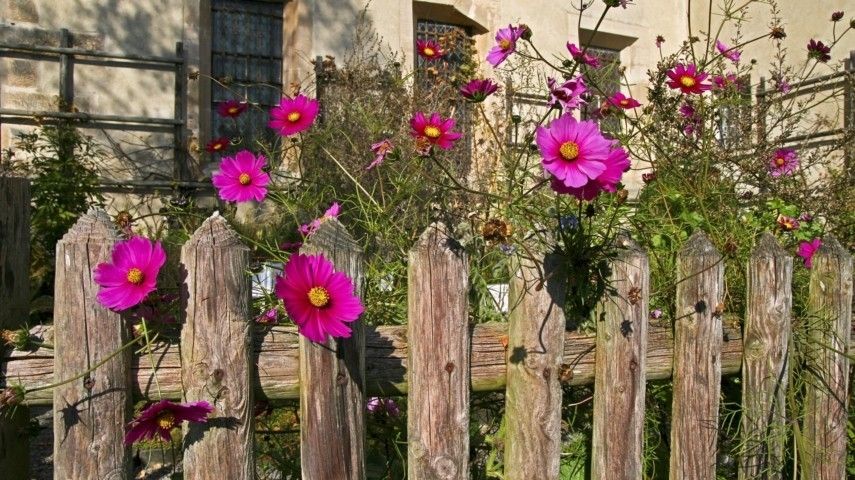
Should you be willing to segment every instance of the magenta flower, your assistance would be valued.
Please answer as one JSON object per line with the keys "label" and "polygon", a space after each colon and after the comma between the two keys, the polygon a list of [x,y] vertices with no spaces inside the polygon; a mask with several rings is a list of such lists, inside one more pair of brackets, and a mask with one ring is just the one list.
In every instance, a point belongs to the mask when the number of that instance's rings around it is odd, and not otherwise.
{"label": "magenta flower", "polygon": [[608,99],[609,103],[614,106],[623,109],[629,109],[636,108],[641,106],[640,102],[631,97],[625,96],[622,92],[617,92]]}
{"label": "magenta flower", "polygon": [[581,106],[585,101],[582,96],[588,90],[582,77],[578,76],[559,85],[553,78],[547,78],[547,83],[549,90],[548,106],[553,107],[559,105],[565,113],[573,110]]}
{"label": "magenta flower", "polygon": [[569,188],[580,188],[606,171],[606,162],[611,150],[611,142],[604,138],[595,122],[591,121],[578,121],[569,114],[564,114],[545,127],[539,127],[536,132],[536,142],[542,156],[542,164],[545,171],[557,178],[558,182]]}
{"label": "magenta flower", "polygon": [[140,440],[149,439],[154,439],[158,436],[164,441],[171,442],[171,430],[177,427],[184,421],[203,423],[207,421],[207,416],[213,412],[213,408],[207,401],[201,401],[189,403],[177,403],[167,400],[160,400],[146,408],[128,425],[129,429],[124,438],[124,444],[129,445]]}
{"label": "magenta flower", "polygon": [[394,148],[391,140],[387,138],[379,142],[372,144],[371,149],[375,154],[375,158],[366,168],[366,170],[370,170],[382,164],[387,156]]}
{"label": "magenta flower", "polygon": [[279,106],[272,108],[270,112],[270,118],[268,126],[282,136],[289,136],[306,130],[310,128],[318,114],[319,110],[319,105],[317,100],[308,98],[301,93],[294,98],[284,97],[280,100]]}
{"label": "magenta flower", "polygon": [[808,54],[808,58],[811,58],[823,63],[828,62],[831,58],[830,54],[831,48],[827,46],[821,41],[811,39],[807,46]]}
{"label": "magenta flower", "polygon": [[322,255],[308,255],[299,254],[291,256],[284,268],[284,275],[277,278],[275,288],[276,296],[282,299],[288,314],[298,327],[299,333],[314,342],[325,342],[328,336],[346,338],[351,336],[351,330],[346,324],[356,321],[364,309],[359,298],[354,295],[354,285],[351,279],[343,273],[335,271],[332,263]]}
{"label": "magenta flower", "polygon": [[715,45],[717,50],[721,55],[735,63],[739,62],[741,56],[741,52],[735,48],[731,48],[727,47],[724,43],[719,40],[717,40]]}
{"label": "magenta flower", "polygon": [[459,94],[472,103],[479,103],[484,101],[489,96],[498,90],[498,85],[490,79],[475,79],[470,81],[466,84],[460,87]]}
{"label": "magenta flower", "polygon": [[496,44],[488,53],[486,59],[493,67],[497,67],[509,57],[516,49],[516,44],[523,34],[524,29],[510,25],[506,28],[499,29],[495,36]]}
{"label": "magenta flower", "polygon": [[226,137],[222,137],[213,140],[205,145],[205,150],[209,153],[214,153],[219,152],[224,150],[228,147],[230,143],[230,139]]}
{"label": "magenta flower", "polygon": [[789,82],[782,75],[775,74],[771,77],[775,84],[775,90],[780,93],[785,94],[790,92],[792,88]]}
{"label": "magenta flower", "polygon": [[313,235],[320,227],[325,222],[334,218],[338,218],[341,211],[340,203],[334,202],[324,213],[321,217],[314,219],[310,223],[301,225],[297,230],[306,237]]}
{"label": "magenta flower", "polygon": [[567,42],[566,46],[571,56],[576,62],[596,69],[601,66],[599,59],[595,56],[585,52],[573,43]]}
{"label": "magenta flower", "polygon": [[797,154],[795,150],[790,148],[780,148],[775,151],[769,161],[768,165],[770,174],[774,177],[779,177],[783,175],[792,175],[798,166],[799,162]]}
{"label": "magenta flower", "polygon": [[687,65],[681,64],[677,64],[674,68],[668,71],[667,75],[670,81],[666,82],[671,89],[678,89],[685,94],[700,94],[711,89],[711,85],[702,82],[708,77],[708,74],[701,71],[693,64]]}
{"label": "magenta flower", "polygon": [[422,112],[416,112],[410,122],[412,130],[411,134],[416,138],[422,138],[427,140],[430,144],[446,150],[451,149],[455,141],[463,136],[459,133],[451,131],[455,125],[454,118],[442,119],[439,114],[435,112],[431,114],[430,118],[426,118]]}
{"label": "magenta flower", "polygon": [[221,116],[234,118],[240,115],[248,108],[248,104],[234,99],[231,99],[224,102],[218,104],[217,109],[217,113]]}
{"label": "magenta flower", "polygon": [[426,60],[433,61],[437,60],[443,57],[446,53],[438,42],[432,39],[426,40],[418,40],[416,43],[417,51],[419,55]]}
{"label": "magenta flower", "polygon": [[270,325],[277,324],[279,320],[279,316],[278,309],[274,307],[267,310],[262,313],[255,318],[255,323],[262,325]]}
{"label": "magenta flower", "polygon": [[713,90],[724,90],[733,85],[739,85],[739,78],[733,73],[728,73],[724,75],[717,75],[713,76],[712,81]]}
{"label": "magenta flower", "polygon": [[266,159],[263,155],[255,155],[247,150],[242,150],[233,157],[224,157],[219,166],[219,170],[212,175],[212,183],[218,190],[220,198],[226,201],[237,202],[244,202],[252,200],[262,201],[266,195],[270,178],[268,174],[263,171]]}
{"label": "magenta flower", "polygon": [[96,298],[104,307],[119,311],[125,310],[142,302],[156,287],[157,276],[166,259],[166,255],[159,241],[155,243],[143,237],[135,237],[116,243],[112,252],[112,262],[98,264],[93,272],[94,281],[100,286]]}
{"label": "magenta flower", "polygon": [[809,269],[812,268],[812,261],[814,254],[822,247],[822,242],[820,238],[814,238],[809,242],[803,241],[799,243],[797,254],[803,258],[804,266]]}
{"label": "magenta flower", "polygon": [[296,253],[302,247],[303,243],[299,241],[297,242],[284,242],[279,244],[279,249],[285,252]]}
{"label": "magenta flower", "polygon": [[617,185],[620,181],[624,172],[630,169],[630,161],[627,152],[622,148],[618,146],[609,152],[605,160],[606,169],[598,176],[592,179],[581,187],[576,188],[567,186],[555,177],[551,178],[551,187],[557,193],[574,195],[577,199],[590,201],[597,197],[601,191],[615,192]]}

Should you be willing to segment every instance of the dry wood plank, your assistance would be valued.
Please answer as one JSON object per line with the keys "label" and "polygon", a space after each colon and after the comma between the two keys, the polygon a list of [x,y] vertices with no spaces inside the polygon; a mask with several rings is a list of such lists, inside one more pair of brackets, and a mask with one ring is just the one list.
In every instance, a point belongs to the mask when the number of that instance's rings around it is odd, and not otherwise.
{"label": "dry wood plank", "polygon": [[448,236],[446,226],[434,223],[423,234],[409,254],[408,311],[408,338],[410,339],[407,362],[410,367],[408,371],[408,478],[415,480],[469,479],[469,391],[468,260],[461,246]]}
{"label": "dry wood plank", "polygon": [[183,467],[185,479],[255,478],[255,465],[253,447],[253,365],[249,308],[250,282],[248,274],[250,255],[249,250],[219,214],[214,212],[197,230],[181,249],[181,265],[186,274],[187,302],[186,318],[181,333],[181,375],[184,387],[184,401],[208,401],[215,409],[206,423],[185,424]]}
{"label": "dry wood plank", "polygon": [[110,262],[112,249],[117,240],[117,234],[109,217],[101,210],[92,210],[82,216],[57,244],[54,310],[54,327],[63,334],[54,337],[55,355],[54,375],[57,382],[73,378],[102,361],[108,360],[86,377],[74,380],[53,390],[54,419],[54,476],[59,479],[96,478],[131,478],[130,449],[123,444],[124,429],[131,416],[132,385],[130,348],[107,360],[128,342],[128,330],[119,314],[102,307],[95,299],[99,288],[93,281],[93,270],[100,262]]}
{"label": "dry wood plank", "polygon": [[[365,338],[361,319],[349,324],[352,330],[351,338],[330,339],[320,345],[299,336],[300,354],[300,412],[301,466],[303,479],[320,479],[360,480],[365,477],[364,453],[365,377]],[[334,264],[336,271],[344,272],[353,280],[359,296],[363,279],[362,252],[345,228],[334,218],[323,224],[303,247],[301,253],[310,254],[321,253]]]}
{"label": "dry wood plank", "polygon": [[747,275],[747,303],[744,330],[744,350],[742,376],[743,381],[742,402],[743,407],[742,432],[743,451],[739,471],[739,479],[765,478],[770,479],[780,479],[782,474],[786,417],[785,404],[792,304],[792,292],[791,283],[793,268],[793,258],[780,247],[772,234],[766,231],[760,238],[748,262]]}
{"label": "dry wood plank", "polygon": [[[0,176],[0,330],[15,330],[26,324],[28,318],[30,295],[29,266],[30,246],[30,185],[27,178]],[[12,478],[29,478],[29,436],[27,429],[30,415],[28,407],[21,405],[12,412],[0,415],[0,471],[5,472]],[[0,350],[4,349],[3,342],[0,338]]]}
{"label": "dry wood plank", "polygon": [[803,431],[805,436],[804,444],[810,449],[805,455],[803,469],[809,479],[822,480],[843,479],[846,475],[847,419],[849,364],[845,339],[849,332],[852,319],[853,273],[853,259],[835,238],[829,236],[823,240],[823,244],[814,256],[809,288],[810,330],[810,345],[807,362],[813,377],[807,382]]}
{"label": "dry wood plank", "polygon": [[564,288],[563,282],[555,272],[555,260],[551,257],[545,257],[542,271],[538,259],[521,259],[512,276],[509,289],[510,315],[508,332],[506,401],[505,422],[506,429],[504,458],[505,464],[505,479],[516,480],[535,478],[545,480],[558,479],[561,444],[561,410],[562,392],[559,378],[561,370],[565,325],[563,310]]}
{"label": "dry wood plank", "polygon": [[592,464],[591,479],[632,480],[642,478],[642,438],[644,422],[646,380],[645,376],[648,326],[649,268],[647,254],[629,239],[622,237],[618,256],[612,262],[611,284],[616,289],[600,305],[597,312],[595,381],[593,407]]}
{"label": "dry wood plank", "polygon": [[670,469],[670,479],[715,480],[715,474],[721,368],[721,354],[723,339],[721,313],[724,289],[724,264],[720,255],[704,233],[696,232],[686,243],[678,258],[678,278],[676,302],[673,390]]}

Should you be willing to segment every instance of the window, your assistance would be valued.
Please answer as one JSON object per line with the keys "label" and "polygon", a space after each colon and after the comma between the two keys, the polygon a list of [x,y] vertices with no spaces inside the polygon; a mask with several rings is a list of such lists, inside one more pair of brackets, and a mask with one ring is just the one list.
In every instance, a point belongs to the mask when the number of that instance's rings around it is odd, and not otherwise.
{"label": "window", "polygon": [[212,0],[212,100],[214,112],[219,103],[231,99],[244,98],[261,109],[251,107],[234,121],[230,118],[223,118],[216,114],[212,115],[212,137],[234,137],[240,132],[247,136],[243,144],[250,148],[256,140],[270,139],[272,134],[266,127],[268,109],[277,104],[281,96],[283,62],[282,55],[284,2],[252,0]]}
{"label": "window", "polygon": [[597,69],[587,69],[585,77],[589,79],[588,86],[587,103],[581,110],[582,119],[593,119],[599,122],[603,130],[607,132],[620,130],[620,120],[616,117],[607,117],[600,120],[597,114],[600,107],[607,98],[620,90],[621,84],[620,61],[620,51],[612,49],[595,47],[591,46],[587,48],[587,53],[594,55],[599,59],[601,66]]}

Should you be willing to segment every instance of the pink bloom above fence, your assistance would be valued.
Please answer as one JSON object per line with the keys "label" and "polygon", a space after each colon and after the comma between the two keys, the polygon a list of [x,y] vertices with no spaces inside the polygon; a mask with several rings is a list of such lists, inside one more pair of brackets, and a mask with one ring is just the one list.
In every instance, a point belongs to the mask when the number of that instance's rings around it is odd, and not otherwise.
{"label": "pink bloom above fence", "polygon": [[784,175],[792,175],[798,166],[799,162],[797,154],[795,150],[790,148],[779,148],[773,154],[768,165],[770,174],[774,177],[778,177]]}
{"label": "pink bloom above fence", "polygon": [[488,53],[486,60],[494,67],[498,66],[508,58],[516,49],[516,44],[523,34],[524,29],[510,25],[506,28],[499,29],[495,37],[496,44]]}
{"label": "pink bloom above fence", "polygon": [[187,403],[177,403],[167,400],[162,400],[149,406],[140,413],[138,417],[129,424],[130,428],[125,436],[124,443],[129,445],[140,440],[149,439],[155,439],[158,435],[163,441],[171,442],[171,431],[185,421],[200,423],[207,421],[207,416],[213,411],[213,407],[206,401]]}
{"label": "pink bloom above fence", "polygon": [[475,103],[483,102],[486,98],[498,90],[498,85],[490,79],[475,79],[460,87],[459,94],[469,101]]}
{"label": "pink bloom above fence", "polygon": [[97,299],[104,307],[119,311],[125,310],[142,302],[156,287],[157,276],[166,259],[166,255],[160,243],[155,243],[143,237],[134,237],[128,240],[119,242],[114,246],[112,253],[112,263],[101,263],[94,270],[94,281],[101,287],[97,295]]}
{"label": "pink bloom above fence", "polygon": [[212,175],[212,183],[218,190],[221,199],[232,202],[244,202],[252,200],[261,201],[265,198],[270,178],[268,174],[263,171],[266,159],[263,155],[255,155],[247,150],[242,150],[233,157],[224,157],[220,164],[219,169]]}
{"label": "pink bloom above fence", "polygon": [[275,289],[276,296],[282,299],[289,317],[295,322],[300,333],[313,342],[324,342],[328,336],[346,338],[351,336],[351,330],[346,324],[357,320],[364,309],[359,299],[354,294],[354,285],[350,278],[343,273],[335,271],[332,263],[322,255],[308,255],[298,254],[291,257],[284,268],[284,275],[277,279]]}
{"label": "pink bloom above fence", "polygon": [[303,224],[298,228],[298,232],[302,234],[306,237],[313,235],[325,221],[338,217],[341,211],[340,203],[334,202],[324,213],[321,217],[313,220],[307,224]]}
{"label": "pink bloom above fence", "polygon": [[430,61],[434,61],[442,58],[445,54],[445,52],[439,43],[434,40],[431,39],[427,40],[418,40],[416,44],[418,54],[423,58]]}
{"label": "pink bloom above fence", "polygon": [[568,187],[561,182],[555,176],[551,180],[551,188],[558,193],[566,194],[570,194],[581,200],[592,200],[598,196],[601,191],[615,192],[617,185],[620,181],[624,172],[628,170],[630,166],[630,161],[627,153],[622,147],[617,147],[610,152],[605,161],[606,169],[598,176],[592,179],[583,186],[578,188]]}
{"label": "pink bloom above fence", "polygon": [[451,131],[455,125],[455,120],[452,118],[444,119],[440,117],[439,113],[433,112],[429,119],[421,112],[417,112],[410,121],[413,137],[425,139],[430,144],[446,150],[453,148],[453,142],[462,137],[460,133]]}
{"label": "pink bloom above fence", "polygon": [[283,97],[280,101],[279,106],[272,108],[270,112],[270,118],[268,126],[282,136],[289,136],[306,130],[311,127],[319,111],[319,104],[317,100],[308,98],[301,93],[294,98]]}
{"label": "pink bloom above fence", "polygon": [[569,112],[581,106],[585,101],[582,96],[588,91],[582,76],[578,76],[561,84],[557,84],[556,80],[552,78],[547,78],[547,84],[549,91],[548,106],[553,107],[560,106],[564,112]]}
{"label": "pink bloom above fence", "polygon": [[636,108],[641,106],[640,102],[631,97],[625,96],[622,92],[617,92],[608,99],[609,104],[622,109],[629,109]]}
{"label": "pink bloom above fence", "polygon": [[721,55],[735,63],[739,61],[742,53],[734,48],[730,48],[718,39],[715,45],[717,50]]}
{"label": "pink bloom above fence", "polygon": [[687,65],[681,64],[677,64],[674,68],[668,71],[667,75],[670,80],[667,83],[670,88],[674,89],[678,89],[685,94],[700,94],[711,89],[711,85],[702,82],[708,78],[708,74],[701,71],[693,64]]}
{"label": "pink bloom above fence", "polygon": [[546,127],[538,127],[536,134],[536,142],[542,156],[542,164],[546,172],[555,177],[559,183],[568,188],[580,188],[606,171],[606,160],[610,153],[611,142],[605,139],[599,130],[597,124],[591,121],[578,121],[569,114],[564,114]]}
{"label": "pink bloom above fence", "polygon": [[797,254],[803,259],[805,267],[809,269],[812,268],[812,260],[815,253],[819,250],[822,245],[822,242],[820,238],[815,238],[808,242],[804,241],[799,243]]}
{"label": "pink bloom above fence", "polygon": [[241,115],[248,107],[247,103],[238,101],[238,100],[231,99],[221,103],[217,107],[217,113],[221,116],[226,117],[235,118]]}
{"label": "pink bloom above fence", "polygon": [[595,56],[587,53],[580,49],[576,44],[568,42],[566,46],[573,59],[580,64],[588,66],[592,68],[599,68],[601,65],[599,59]]}

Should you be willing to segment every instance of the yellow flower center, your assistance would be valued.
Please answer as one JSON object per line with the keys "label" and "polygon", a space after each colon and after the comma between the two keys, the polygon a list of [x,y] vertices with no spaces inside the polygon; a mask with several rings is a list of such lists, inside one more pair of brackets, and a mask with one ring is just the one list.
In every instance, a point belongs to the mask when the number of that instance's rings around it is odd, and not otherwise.
{"label": "yellow flower center", "polygon": [[629,104],[629,100],[627,99],[623,99],[619,101],[619,104],[622,106],[627,106]]}
{"label": "yellow flower center", "polygon": [[238,113],[239,109],[240,108],[236,107],[232,106],[234,107],[229,107],[227,111],[230,114],[234,114]]}
{"label": "yellow flower center", "polygon": [[574,160],[579,156],[579,147],[577,143],[571,141],[567,141],[562,144],[559,149],[561,156],[565,159],[569,161]]}
{"label": "yellow flower center", "polygon": [[292,122],[296,122],[301,118],[301,114],[300,113],[295,111],[288,114],[287,119],[288,121]]}
{"label": "yellow flower center", "polygon": [[308,298],[311,304],[317,308],[321,308],[326,306],[329,304],[330,298],[329,292],[323,287],[312,287],[308,293]]}
{"label": "yellow flower center", "polygon": [[435,55],[435,50],[429,47],[425,47],[424,49],[423,47],[423,54],[428,57],[431,57]]}
{"label": "yellow flower center", "polygon": [[214,150],[219,150],[223,148],[223,144],[221,143],[215,143],[213,147]]}
{"label": "yellow flower center", "polygon": [[165,411],[160,413],[156,420],[159,428],[164,430],[168,430],[172,429],[175,425],[175,417],[173,413],[169,411]]}
{"label": "yellow flower center", "polygon": [[511,48],[511,43],[508,39],[503,39],[498,42],[499,47],[503,50],[507,50]]}
{"label": "yellow flower center", "polygon": [[694,77],[687,75],[683,75],[680,79],[680,83],[685,87],[690,88],[696,85],[696,81]]}
{"label": "yellow flower center", "polygon": [[441,130],[437,127],[433,125],[429,125],[424,128],[424,135],[430,138],[436,138],[440,137],[441,133]]}
{"label": "yellow flower center", "polygon": [[129,282],[135,285],[141,284],[144,278],[143,272],[139,269],[134,267],[130,269],[127,273],[126,277]]}
{"label": "yellow flower center", "polygon": [[251,182],[251,177],[249,174],[245,173],[241,173],[239,177],[238,178],[239,183],[242,185],[249,185]]}
{"label": "yellow flower center", "polygon": [[786,162],[784,158],[782,157],[776,157],[775,162],[775,164],[779,167],[780,167],[784,166]]}

